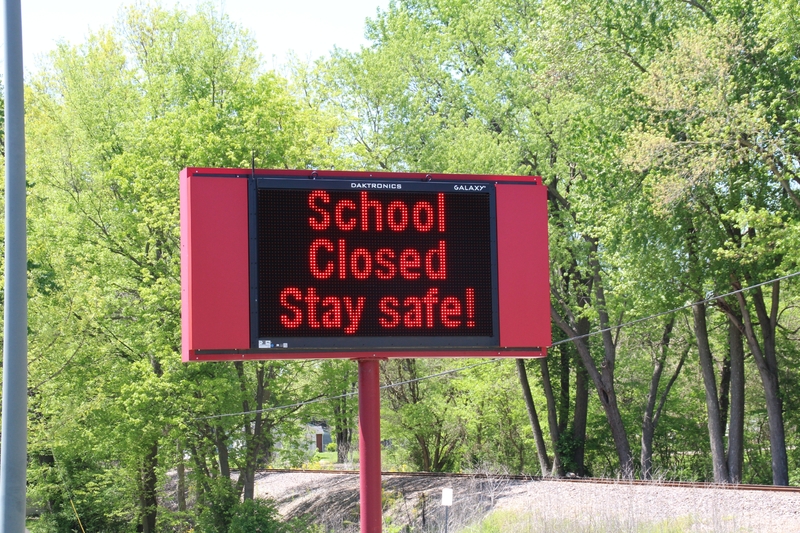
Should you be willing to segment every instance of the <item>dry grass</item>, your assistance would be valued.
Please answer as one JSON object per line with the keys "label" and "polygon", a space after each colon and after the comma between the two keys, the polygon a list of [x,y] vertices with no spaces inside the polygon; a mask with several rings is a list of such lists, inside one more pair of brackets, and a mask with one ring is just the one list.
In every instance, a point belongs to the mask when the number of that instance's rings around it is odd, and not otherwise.
{"label": "dry grass", "polygon": [[499,510],[491,513],[484,519],[477,523],[459,530],[459,533],[678,533],[690,531],[705,531],[719,533],[731,533],[748,531],[737,526],[733,520],[718,520],[714,525],[705,520],[699,520],[689,517],[661,520],[649,520],[643,517],[621,517],[615,514],[586,516],[545,516],[541,513],[521,513],[504,510]]}

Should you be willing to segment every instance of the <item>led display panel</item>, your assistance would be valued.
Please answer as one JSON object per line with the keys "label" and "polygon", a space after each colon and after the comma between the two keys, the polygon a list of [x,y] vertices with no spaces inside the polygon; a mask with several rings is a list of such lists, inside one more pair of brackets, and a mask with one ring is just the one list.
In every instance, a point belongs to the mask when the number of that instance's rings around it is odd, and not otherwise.
{"label": "led display panel", "polygon": [[180,175],[182,360],[205,361],[272,359],[426,357],[544,357],[551,342],[546,188],[537,176],[493,176],[258,169],[185,168]]}
{"label": "led display panel", "polygon": [[371,348],[378,349],[494,346],[498,344],[494,187],[486,183],[448,183],[334,180],[297,180],[258,178],[251,193],[255,203],[254,232],[250,253],[257,268],[253,275],[252,330],[254,346],[264,349],[331,348]]}

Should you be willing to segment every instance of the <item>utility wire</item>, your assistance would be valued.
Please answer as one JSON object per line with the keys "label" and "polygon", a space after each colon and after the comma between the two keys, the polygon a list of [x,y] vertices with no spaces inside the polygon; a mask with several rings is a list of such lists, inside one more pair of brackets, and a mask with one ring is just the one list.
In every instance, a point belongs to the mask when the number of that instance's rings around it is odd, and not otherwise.
{"label": "utility wire", "polygon": [[[554,342],[551,347],[601,334],[607,332],[616,330],[687,309],[697,305],[711,302],[763,286],[795,277],[800,275],[800,270],[793,273],[719,295],[714,296],[679,307],[592,332]],[[244,415],[249,415],[290,408],[300,407],[320,402],[357,396],[359,392],[350,392],[338,396],[324,397],[297,403],[243,412],[220,414],[194,418],[193,420],[205,420]],[[474,368],[502,361],[509,358],[496,358],[421,377],[383,385],[379,388],[382,390],[444,376],[459,373]]]}
{"label": "utility wire", "polygon": [[[359,392],[355,391],[349,393],[333,396],[318,398],[292,404],[242,412],[206,416],[194,418],[193,420],[206,420],[241,415],[250,415],[268,412],[276,410],[300,407],[321,402],[357,396]],[[395,387],[415,382],[434,378],[466,370],[471,368],[502,360],[500,359],[493,359],[488,361],[484,361],[456,369],[449,370],[434,374],[399,382],[387,384],[380,387],[381,390]]]}
{"label": "utility wire", "polygon": [[357,391],[336,396],[317,398],[297,403],[261,409],[242,412],[213,415],[197,417],[192,420],[205,420],[222,418],[231,416],[259,414],[277,410],[295,408],[326,401],[357,396]]}
{"label": "utility wire", "polygon": [[696,305],[708,303],[728,297],[742,292],[787,279],[800,275],[800,271],[777,278],[756,284],[723,294],[709,297],[703,300],[687,304],[683,306],[679,307],[642,318],[636,319],[625,323],[595,331],[590,333],[565,339],[552,343],[551,346],[555,346],[569,342],[620,329],[632,325],[677,312],[693,307]]}

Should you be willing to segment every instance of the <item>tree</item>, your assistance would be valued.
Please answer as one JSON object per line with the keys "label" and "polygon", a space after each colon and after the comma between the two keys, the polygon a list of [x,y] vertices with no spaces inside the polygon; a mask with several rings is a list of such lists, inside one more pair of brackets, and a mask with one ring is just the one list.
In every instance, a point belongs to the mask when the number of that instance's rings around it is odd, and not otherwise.
{"label": "tree", "polygon": [[400,441],[409,454],[411,461],[422,471],[442,472],[451,470],[458,466],[461,447],[464,441],[464,427],[462,418],[457,416],[461,395],[458,390],[446,381],[415,381],[439,365],[424,360],[408,359],[391,359],[381,364],[381,374],[386,384],[399,384],[387,388],[385,394],[388,400],[382,409],[386,438]]}
{"label": "tree", "polygon": [[[543,174],[551,192],[551,203],[564,223],[564,235],[580,235],[573,247],[577,263],[584,263],[599,250],[591,230],[581,231],[588,218],[564,195],[585,177],[575,153],[580,144],[601,130],[599,115],[572,130],[577,114],[592,111],[588,92],[567,70],[579,51],[574,43],[548,41],[555,31],[539,9],[524,3],[495,4],[484,2],[480,4],[406,1],[395,6],[368,27],[377,45],[358,54],[335,56],[331,68],[331,102],[348,113],[342,136],[356,144],[355,159],[393,170],[412,169],[420,171]],[[604,343],[611,364],[604,367],[611,375],[602,378],[588,352],[581,352],[582,360],[600,393],[614,429],[614,438],[627,476],[633,473],[630,449],[613,392],[613,343]],[[592,269],[584,270],[584,280],[592,280],[592,295],[583,294],[583,305],[594,306],[606,322],[602,265],[598,257]],[[527,29],[539,23],[549,31],[532,35]]]}
{"label": "tree", "polygon": [[[48,468],[72,464],[79,457],[102,475],[118,470],[127,482],[118,485],[129,502],[136,502],[136,515],[122,520],[153,532],[157,526],[159,473],[175,461],[175,441],[190,454],[195,476],[207,476],[196,481],[210,493],[242,491],[252,498],[252,470],[271,453],[272,440],[282,424],[297,425],[290,415],[243,417],[240,425],[185,419],[186,413],[205,415],[266,406],[305,394],[300,388],[284,387],[296,366],[275,364],[197,366],[190,369],[180,363],[178,172],[185,166],[251,166],[295,166],[307,163],[319,134],[289,92],[287,83],[274,73],[260,71],[252,37],[207,6],[194,12],[130,8],[124,12],[118,27],[94,33],[80,46],[61,45],[51,56],[49,65],[34,77],[29,96],[29,169],[36,178],[29,188],[41,223],[32,225],[31,248],[40,250],[33,271],[44,291],[33,311],[41,355],[33,360],[30,373],[42,382],[34,407],[40,414],[35,438],[40,453],[57,458]],[[203,467],[209,456],[209,443],[215,450],[216,475]],[[229,442],[242,438],[247,452],[229,454]],[[244,472],[236,486],[230,481],[230,461]],[[88,442],[86,450],[57,443]],[[99,495],[105,489],[88,484]],[[66,473],[62,482],[73,485]]]}
{"label": "tree", "polygon": [[[791,215],[785,210],[793,201],[793,194],[781,166],[765,154],[765,149],[747,139],[758,138],[779,145],[787,141],[779,132],[783,114],[769,111],[770,99],[785,92],[773,83],[791,76],[785,70],[775,77],[764,101],[759,94],[741,89],[752,86],[760,76],[760,67],[754,66],[762,52],[753,47],[758,39],[746,24],[740,26],[732,20],[731,6],[722,6],[710,25],[677,39],[676,49],[656,61],[641,90],[652,110],[650,123],[633,137],[640,157],[640,168],[650,174],[649,180],[665,177],[654,189],[666,205],[685,205],[695,219],[710,217],[718,236],[702,249],[717,256],[714,272],[719,276],[713,284],[726,283],[734,290],[742,289],[742,277],[751,285],[774,276],[787,253],[780,247],[764,247],[762,243],[773,242],[787,228],[796,224],[796,212]],[[762,379],[770,423],[770,443],[773,462],[773,482],[780,485],[788,482],[783,416],[778,381],[778,366],[774,343],[780,291],[775,282],[769,309],[760,288],[752,289],[752,305],[759,318],[760,340],[754,327],[746,326],[751,312],[744,293],[737,293],[738,305],[732,306],[724,300],[715,300],[717,305],[747,340]],[[715,459],[715,479],[728,478],[728,470],[721,443],[723,430],[718,424],[720,416],[716,391],[713,387],[708,348],[701,348],[709,409],[709,424]],[[695,316],[698,338],[702,340],[704,310],[698,306]],[[707,277],[707,264],[698,263],[699,281]],[[689,236],[699,232],[701,222],[690,222]],[[772,64],[780,70],[786,68],[779,59]],[[750,10],[748,22],[757,15]],[[781,150],[791,159],[791,150]],[[699,254],[696,246],[690,253]]]}
{"label": "tree", "polygon": [[[520,383],[522,389],[528,415],[536,443],[536,447],[542,475],[551,475],[558,471],[560,462],[558,460],[558,451],[554,448],[554,466],[552,471],[549,458],[547,454],[542,431],[531,392],[524,361],[522,358],[515,361]],[[552,420],[550,424],[552,428]]]}
{"label": "tree", "polygon": [[653,438],[666,402],[668,395],[679,375],[689,351],[688,345],[682,352],[681,356],[667,384],[659,395],[659,387],[667,358],[669,347],[672,337],[675,320],[674,316],[669,318],[664,328],[664,332],[660,343],[653,348],[656,353],[652,357],[653,370],[647,394],[647,400],[642,423],[641,452],[641,474],[644,479],[652,479]]}
{"label": "tree", "polygon": [[321,418],[330,421],[335,438],[338,463],[345,463],[349,461],[351,451],[353,451],[354,435],[357,431],[357,420],[358,406],[355,394],[357,387],[357,368],[352,361],[324,360],[319,363],[316,391],[321,394],[332,399],[324,404],[325,408],[319,411]]}

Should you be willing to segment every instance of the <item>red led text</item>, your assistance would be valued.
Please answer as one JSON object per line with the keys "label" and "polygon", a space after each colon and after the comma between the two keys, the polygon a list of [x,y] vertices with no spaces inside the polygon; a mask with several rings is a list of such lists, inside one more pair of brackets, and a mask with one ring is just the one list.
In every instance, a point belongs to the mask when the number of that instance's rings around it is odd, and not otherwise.
{"label": "red led text", "polygon": [[318,295],[315,288],[309,288],[304,292],[298,288],[285,288],[280,295],[280,302],[282,307],[286,309],[288,313],[280,315],[280,323],[287,328],[297,328],[305,323],[312,328],[327,328],[340,329],[344,326],[344,332],[351,335],[357,331],[364,308],[365,297],[356,297],[358,298],[329,296],[322,298]]}
{"label": "red led text", "polygon": [[[448,328],[465,327],[475,327],[474,312],[475,297],[473,288],[467,288],[464,300],[454,296],[441,297],[437,288],[430,288],[425,295],[407,297],[402,300],[393,296],[386,296],[380,299],[378,306],[380,314],[378,322],[382,328],[391,329],[400,326],[407,328],[432,328],[442,326]],[[305,325],[314,329],[343,329],[345,334],[351,335],[356,333],[363,315],[366,300],[364,296],[351,297],[321,296],[313,286],[304,290],[290,286],[280,293],[280,303],[283,309],[280,319],[281,324],[286,328],[295,329]]]}
{"label": "red led text", "polygon": [[367,191],[361,191],[359,202],[344,198],[332,206],[329,191],[321,190],[310,191],[308,199],[308,206],[315,213],[308,219],[311,229],[322,231],[333,227],[345,231],[359,230],[364,231],[383,231],[387,229],[396,233],[412,229],[421,232],[431,232],[434,228],[441,233],[445,232],[445,215],[444,194],[438,192],[436,206],[423,200],[412,205],[400,200],[394,200],[385,205],[378,200],[369,198]]}
{"label": "red led text", "polygon": [[[289,330],[338,330],[347,335],[357,335],[364,316],[371,325],[377,319],[378,325],[390,335],[402,329],[419,329],[422,335],[425,329],[444,328],[475,328],[475,288],[465,288],[462,294],[444,294],[434,282],[447,280],[447,247],[445,194],[427,195],[428,200],[406,201],[397,196],[389,201],[382,201],[365,191],[335,201],[327,190],[313,190],[308,193],[308,223],[312,231],[312,238],[308,248],[308,267],[313,280],[329,280],[324,289],[317,287],[286,287],[279,293],[280,324]],[[337,294],[330,282],[339,280],[346,281],[392,280],[400,285],[386,284],[388,294],[367,297]],[[428,250],[413,246],[417,239],[404,238],[401,242],[392,236],[404,233],[441,234],[437,244],[427,244]],[[423,282],[422,287],[414,284],[413,296],[398,297],[391,294],[393,287],[399,287],[407,281]],[[354,232],[372,232],[367,239],[352,239]],[[373,243],[367,248],[355,241]]]}
{"label": "red led text", "polygon": [[430,288],[423,297],[410,296],[404,299],[402,305],[398,298],[390,296],[383,297],[378,304],[381,315],[378,321],[383,328],[394,328],[401,325],[410,328],[432,328],[441,325],[448,328],[459,327],[463,324],[469,327],[475,327],[474,314],[474,289],[466,288],[466,299],[463,303],[459,298],[451,296],[440,298],[438,288]]}
{"label": "red led text", "polygon": [[396,251],[389,248],[380,248],[374,253],[364,248],[348,248],[346,240],[315,239],[311,244],[309,250],[309,260],[310,270],[314,278],[321,279],[334,278],[344,280],[350,277],[361,280],[373,278],[384,280],[399,278],[410,280],[425,278],[432,280],[446,280],[446,245],[444,240],[439,241],[438,247],[422,252],[412,248]]}

